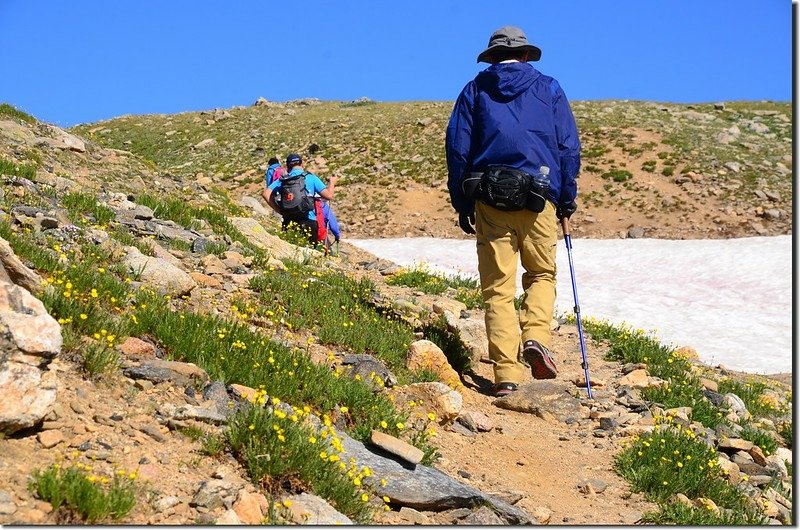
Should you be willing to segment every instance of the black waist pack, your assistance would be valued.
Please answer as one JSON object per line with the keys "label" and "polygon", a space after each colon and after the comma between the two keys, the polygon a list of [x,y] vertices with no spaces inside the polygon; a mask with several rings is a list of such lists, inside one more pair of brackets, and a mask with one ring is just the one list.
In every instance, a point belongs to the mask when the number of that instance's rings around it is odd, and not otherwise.
{"label": "black waist pack", "polygon": [[544,210],[548,190],[538,183],[529,175],[523,171],[505,166],[491,166],[483,171],[470,173],[463,181],[462,188],[466,197],[479,200],[494,208],[505,211],[518,211],[526,208],[534,212],[538,213]]}

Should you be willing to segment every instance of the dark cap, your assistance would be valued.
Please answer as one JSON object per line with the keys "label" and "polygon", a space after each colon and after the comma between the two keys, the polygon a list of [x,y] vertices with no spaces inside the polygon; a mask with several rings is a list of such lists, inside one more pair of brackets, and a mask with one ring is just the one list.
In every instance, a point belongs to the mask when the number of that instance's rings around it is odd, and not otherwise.
{"label": "dark cap", "polygon": [[541,56],[541,50],[537,47],[529,43],[525,34],[521,29],[513,26],[504,26],[493,33],[490,38],[487,49],[480,53],[476,62],[491,62],[491,55],[498,51],[529,51],[528,61],[538,61]]}
{"label": "dark cap", "polygon": [[288,155],[286,161],[286,165],[287,167],[291,167],[302,163],[302,159],[300,155],[298,154],[293,153]]}

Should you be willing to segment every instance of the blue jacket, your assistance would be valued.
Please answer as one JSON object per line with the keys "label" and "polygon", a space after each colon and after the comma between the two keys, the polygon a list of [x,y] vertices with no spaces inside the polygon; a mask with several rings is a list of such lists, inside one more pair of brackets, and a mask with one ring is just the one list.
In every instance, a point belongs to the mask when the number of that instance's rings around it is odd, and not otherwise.
{"label": "blue jacket", "polygon": [[580,144],[576,124],[566,96],[556,80],[539,72],[531,64],[516,62],[492,65],[481,72],[465,86],[457,100],[446,131],[446,153],[448,169],[448,186],[452,203],[456,211],[468,210],[474,205],[464,197],[461,185],[464,177],[469,171],[479,171],[490,165],[503,165],[513,167],[532,175],[543,165],[550,168],[550,200],[557,205],[565,205],[575,200],[577,193],[576,179],[580,166]]}

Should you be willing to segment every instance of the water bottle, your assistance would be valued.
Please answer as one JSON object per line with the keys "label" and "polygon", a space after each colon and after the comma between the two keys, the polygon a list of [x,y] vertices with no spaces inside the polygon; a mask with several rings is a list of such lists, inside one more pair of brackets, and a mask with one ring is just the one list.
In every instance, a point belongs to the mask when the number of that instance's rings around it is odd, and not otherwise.
{"label": "water bottle", "polygon": [[545,205],[549,195],[550,181],[549,176],[550,168],[542,164],[537,172],[534,173],[532,186],[529,194],[527,208],[532,211],[538,213],[544,210]]}

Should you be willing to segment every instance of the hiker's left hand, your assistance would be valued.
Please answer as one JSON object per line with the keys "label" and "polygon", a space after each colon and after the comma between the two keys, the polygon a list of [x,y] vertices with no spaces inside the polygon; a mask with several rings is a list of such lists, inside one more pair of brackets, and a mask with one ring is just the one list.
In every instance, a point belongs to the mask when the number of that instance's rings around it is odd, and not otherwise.
{"label": "hiker's left hand", "polygon": [[474,210],[467,212],[459,212],[459,225],[463,231],[467,234],[475,234],[475,214]]}
{"label": "hiker's left hand", "polygon": [[577,204],[574,200],[573,202],[563,205],[557,206],[556,212],[556,216],[559,221],[565,218],[569,219],[571,216],[577,209]]}

